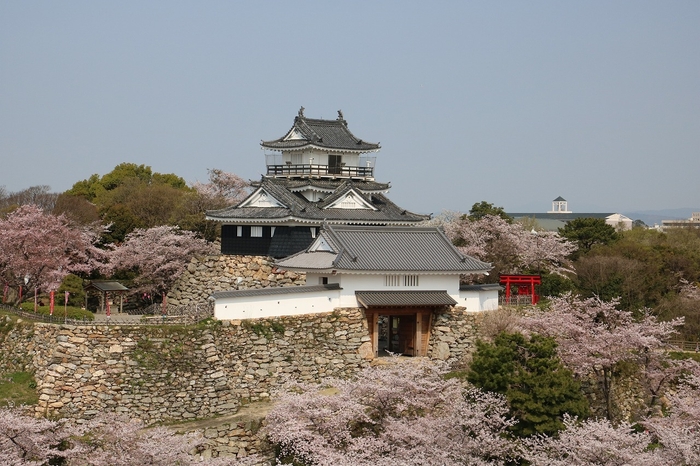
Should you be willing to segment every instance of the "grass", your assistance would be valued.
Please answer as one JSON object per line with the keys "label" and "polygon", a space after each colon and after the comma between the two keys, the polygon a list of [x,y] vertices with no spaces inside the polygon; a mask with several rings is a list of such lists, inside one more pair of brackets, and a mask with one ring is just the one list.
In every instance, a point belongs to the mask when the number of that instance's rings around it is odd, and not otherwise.
{"label": "grass", "polygon": [[[56,304],[54,308],[54,317],[63,317],[65,313],[69,319],[88,320],[94,320],[94,314],[90,311],[78,307],[68,306],[64,309],[63,305]],[[20,305],[23,311],[34,313],[34,302],[25,302]],[[37,314],[50,315],[50,306],[39,306],[37,309]]]}
{"label": "grass", "polygon": [[32,374],[25,372],[16,372],[0,376],[0,407],[11,405],[35,405],[38,401],[38,396],[36,390],[36,383]]}
{"label": "grass", "polygon": [[674,360],[692,359],[698,362],[700,362],[700,353],[680,352],[669,352],[669,357]]}

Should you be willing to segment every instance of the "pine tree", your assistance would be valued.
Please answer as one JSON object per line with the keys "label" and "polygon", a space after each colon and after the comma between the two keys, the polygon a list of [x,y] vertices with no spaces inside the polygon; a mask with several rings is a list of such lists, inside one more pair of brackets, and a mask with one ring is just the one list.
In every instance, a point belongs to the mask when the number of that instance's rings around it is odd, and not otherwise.
{"label": "pine tree", "polygon": [[588,404],[571,372],[563,366],[556,353],[556,344],[555,339],[534,334],[529,338],[517,333],[502,333],[496,337],[493,343],[477,342],[477,348],[467,376],[468,380],[481,389],[505,395],[509,403],[510,413],[519,422],[510,429],[516,436],[529,436],[535,434],[553,434],[564,428],[563,417],[565,413],[575,416],[584,417],[588,415]]}

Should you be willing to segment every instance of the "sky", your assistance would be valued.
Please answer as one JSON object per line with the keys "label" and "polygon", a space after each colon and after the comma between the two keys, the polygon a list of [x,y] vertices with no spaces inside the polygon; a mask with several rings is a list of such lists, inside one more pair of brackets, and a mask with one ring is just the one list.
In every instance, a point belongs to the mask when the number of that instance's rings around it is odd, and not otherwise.
{"label": "sky", "polygon": [[280,138],[290,129],[301,105],[307,117],[335,119],[340,108],[354,136],[381,144],[374,173],[378,181],[391,182],[390,199],[414,213],[465,212],[482,199],[513,212],[546,212],[554,198],[563,196],[573,212],[615,212],[700,207],[700,3],[696,1],[422,1],[206,1],[84,1],[45,2],[0,0],[0,186],[11,192],[42,184],[59,193],[93,174],[106,174],[123,161],[149,165],[155,172],[177,174],[190,182],[207,180],[207,169],[217,168],[257,181],[266,168],[260,141]]}

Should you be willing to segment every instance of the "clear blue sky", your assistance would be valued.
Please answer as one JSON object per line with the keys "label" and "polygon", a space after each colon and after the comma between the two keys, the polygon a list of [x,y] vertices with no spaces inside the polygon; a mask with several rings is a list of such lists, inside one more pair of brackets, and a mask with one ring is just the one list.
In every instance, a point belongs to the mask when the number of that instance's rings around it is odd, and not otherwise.
{"label": "clear blue sky", "polygon": [[573,211],[625,211],[687,207],[700,209],[700,1],[462,1],[414,2],[404,1],[128,2],[74,1],[48,2],[0,0],[0,185],[12,192],[43,183],[60,192],[94,173],[104,174],[123,161],[149,165],[156,171],[181,175],[188,181],[205,180],[207,168],[219,168],[256,180],[266,168],[259,141],[283,136],[301,105],[309,117],[335,118],[341,108],[352,131],[360,138],[382,144],[376,171],[378,180],[392,182],[391,198],[407,209],[423,213],[468,209],[475,202],[486,200],[512,211],[547,211],[555,197],[564,196]]}

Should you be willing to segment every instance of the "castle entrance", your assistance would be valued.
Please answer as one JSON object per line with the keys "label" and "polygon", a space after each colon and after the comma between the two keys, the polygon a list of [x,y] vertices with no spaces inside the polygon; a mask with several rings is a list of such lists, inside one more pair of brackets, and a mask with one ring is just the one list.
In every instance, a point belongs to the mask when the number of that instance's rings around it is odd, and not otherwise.
{"label": "castle entrance", "polygon": [[422,290],[404,291],[392,291],[356,291],[355,294],[359,304],[364,308],[367,320],[370,339],[375,357],[387,356],[391,353],[410,356],[427,356],[433,316],[435,312],[449,306],[454,306],[457,302],[445,291]]}
{"label": "castle entrance", "polygon": [[367,318],[370,336],[376,357],[388,356],[395,354],[409,356],[425,356],[427,353],[433,310],[429,308],[374,308],[365,310]]}

